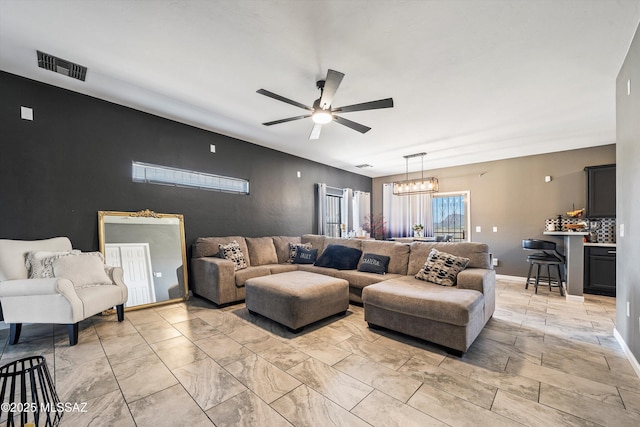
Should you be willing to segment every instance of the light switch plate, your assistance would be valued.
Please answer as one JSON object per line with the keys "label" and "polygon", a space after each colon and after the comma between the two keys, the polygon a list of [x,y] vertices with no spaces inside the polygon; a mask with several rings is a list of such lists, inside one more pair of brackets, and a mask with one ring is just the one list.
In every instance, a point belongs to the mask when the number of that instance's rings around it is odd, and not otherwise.
{"label": "light switch plate", "polygon": [[32,121],[33,119],[33,109],[28,107],[21,106],[21,118],[25,120],[29,120]]}
{"label": "light switch plate", "polygon": [[497,226],[493,226],[493,231],[494,233],[498,232],[498,228]]}
{"label": "light switch plate", "polygon": [[481,226],[476,226],[475,231],[478,233],[482,232],[481,231]]}

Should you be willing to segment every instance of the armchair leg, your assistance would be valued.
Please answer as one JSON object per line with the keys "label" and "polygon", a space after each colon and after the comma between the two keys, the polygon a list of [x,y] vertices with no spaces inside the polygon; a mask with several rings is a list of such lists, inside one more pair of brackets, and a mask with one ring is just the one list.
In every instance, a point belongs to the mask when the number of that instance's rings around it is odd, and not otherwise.
{"label": "armchair leg", "polygon": [[122,322],[124,319],[124,304],[121,304],[116,306],[117,316],[118,322]]}
{"label": "armchair leg", "polygon": [[21,332],[22,324],[20,323],[11,323],[10,326],[10,338],[9,343],[10,345],[14,345],[18,342]]}
{"label": "armchair leg", "polygon": [[75,324],[68,324],[67,326],[70,346],[73,346],[77,344],[78,338],[78,323],[73,323]]}

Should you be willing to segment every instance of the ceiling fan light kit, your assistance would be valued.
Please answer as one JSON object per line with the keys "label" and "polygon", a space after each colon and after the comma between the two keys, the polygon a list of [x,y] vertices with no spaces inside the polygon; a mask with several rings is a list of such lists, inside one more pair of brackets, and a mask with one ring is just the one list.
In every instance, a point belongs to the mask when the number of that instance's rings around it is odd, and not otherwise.
{"label": "ceiling fan light kit", "polygon": [[[424,194],[439,192],[439,183],[437,177],[424,177],[424,156],[428,153],[418,153],[404,156],[406,163],[406,179],[403,181],[397,181],[393,182],[393,195],[401,195]],[[420,157],[422,158],[421,178],[414,179],[410,180],[408,177],[408,164],[409,158]]]}
{"label": "ceiling fan light kit", "polygon": [[331,107],[335,94],[341,82],[344,77],[344,73],[329,69],[325,80],[321,80],[316,83],[317,87],[321,92],[321,96],[313,102],[313,107],[308,106],[264,89],[260,89],[256,92],[261,94],[311,112],[310,114],[282,119],[263,123],[263,125],[268,126],[307,118],[310,117],[315,124],[308,139],[318,139],[320,135],[322,125],[327,124],[333,121],[362,133],[368,132],[371,128],[344,118],[335,114],[393,107],[393,99],[389,98],[368,102],[335,108]]}

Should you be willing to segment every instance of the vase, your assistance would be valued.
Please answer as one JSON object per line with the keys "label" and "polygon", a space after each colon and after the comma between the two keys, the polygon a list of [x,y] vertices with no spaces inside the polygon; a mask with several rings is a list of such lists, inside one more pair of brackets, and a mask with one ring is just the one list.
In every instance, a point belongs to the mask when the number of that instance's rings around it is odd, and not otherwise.
{"label": "vase", "polygon": [[423,230],[414,230],[414,237],[423,237]]}

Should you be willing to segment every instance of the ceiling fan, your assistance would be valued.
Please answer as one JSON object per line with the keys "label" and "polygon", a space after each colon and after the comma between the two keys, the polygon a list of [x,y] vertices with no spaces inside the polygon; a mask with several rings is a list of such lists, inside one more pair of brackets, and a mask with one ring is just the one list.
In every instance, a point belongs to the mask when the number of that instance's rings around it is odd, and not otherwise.
{"label": "ceiling fan", "polygon": [[362,133],[368,132],[371,128],[344,118],[334,113],[342,113],[393,107],[393,99],[389,98],[341,107],[332,108],[331,105],[336,92],[344,76],[344,73],[329,69],[325,80],[321,80],[316,83],[317,87],[321,92],[320,98],[316,99],[311,107],[279,95],[264,89],[260,89],[256,92],[258,93],[309,111],[309,114],[287,118],[264,123],[263,125],[268,126],[307,118],[311,117],[314,123],[309,139],[318,139],[321,131],[322,125],[334,121]]}

